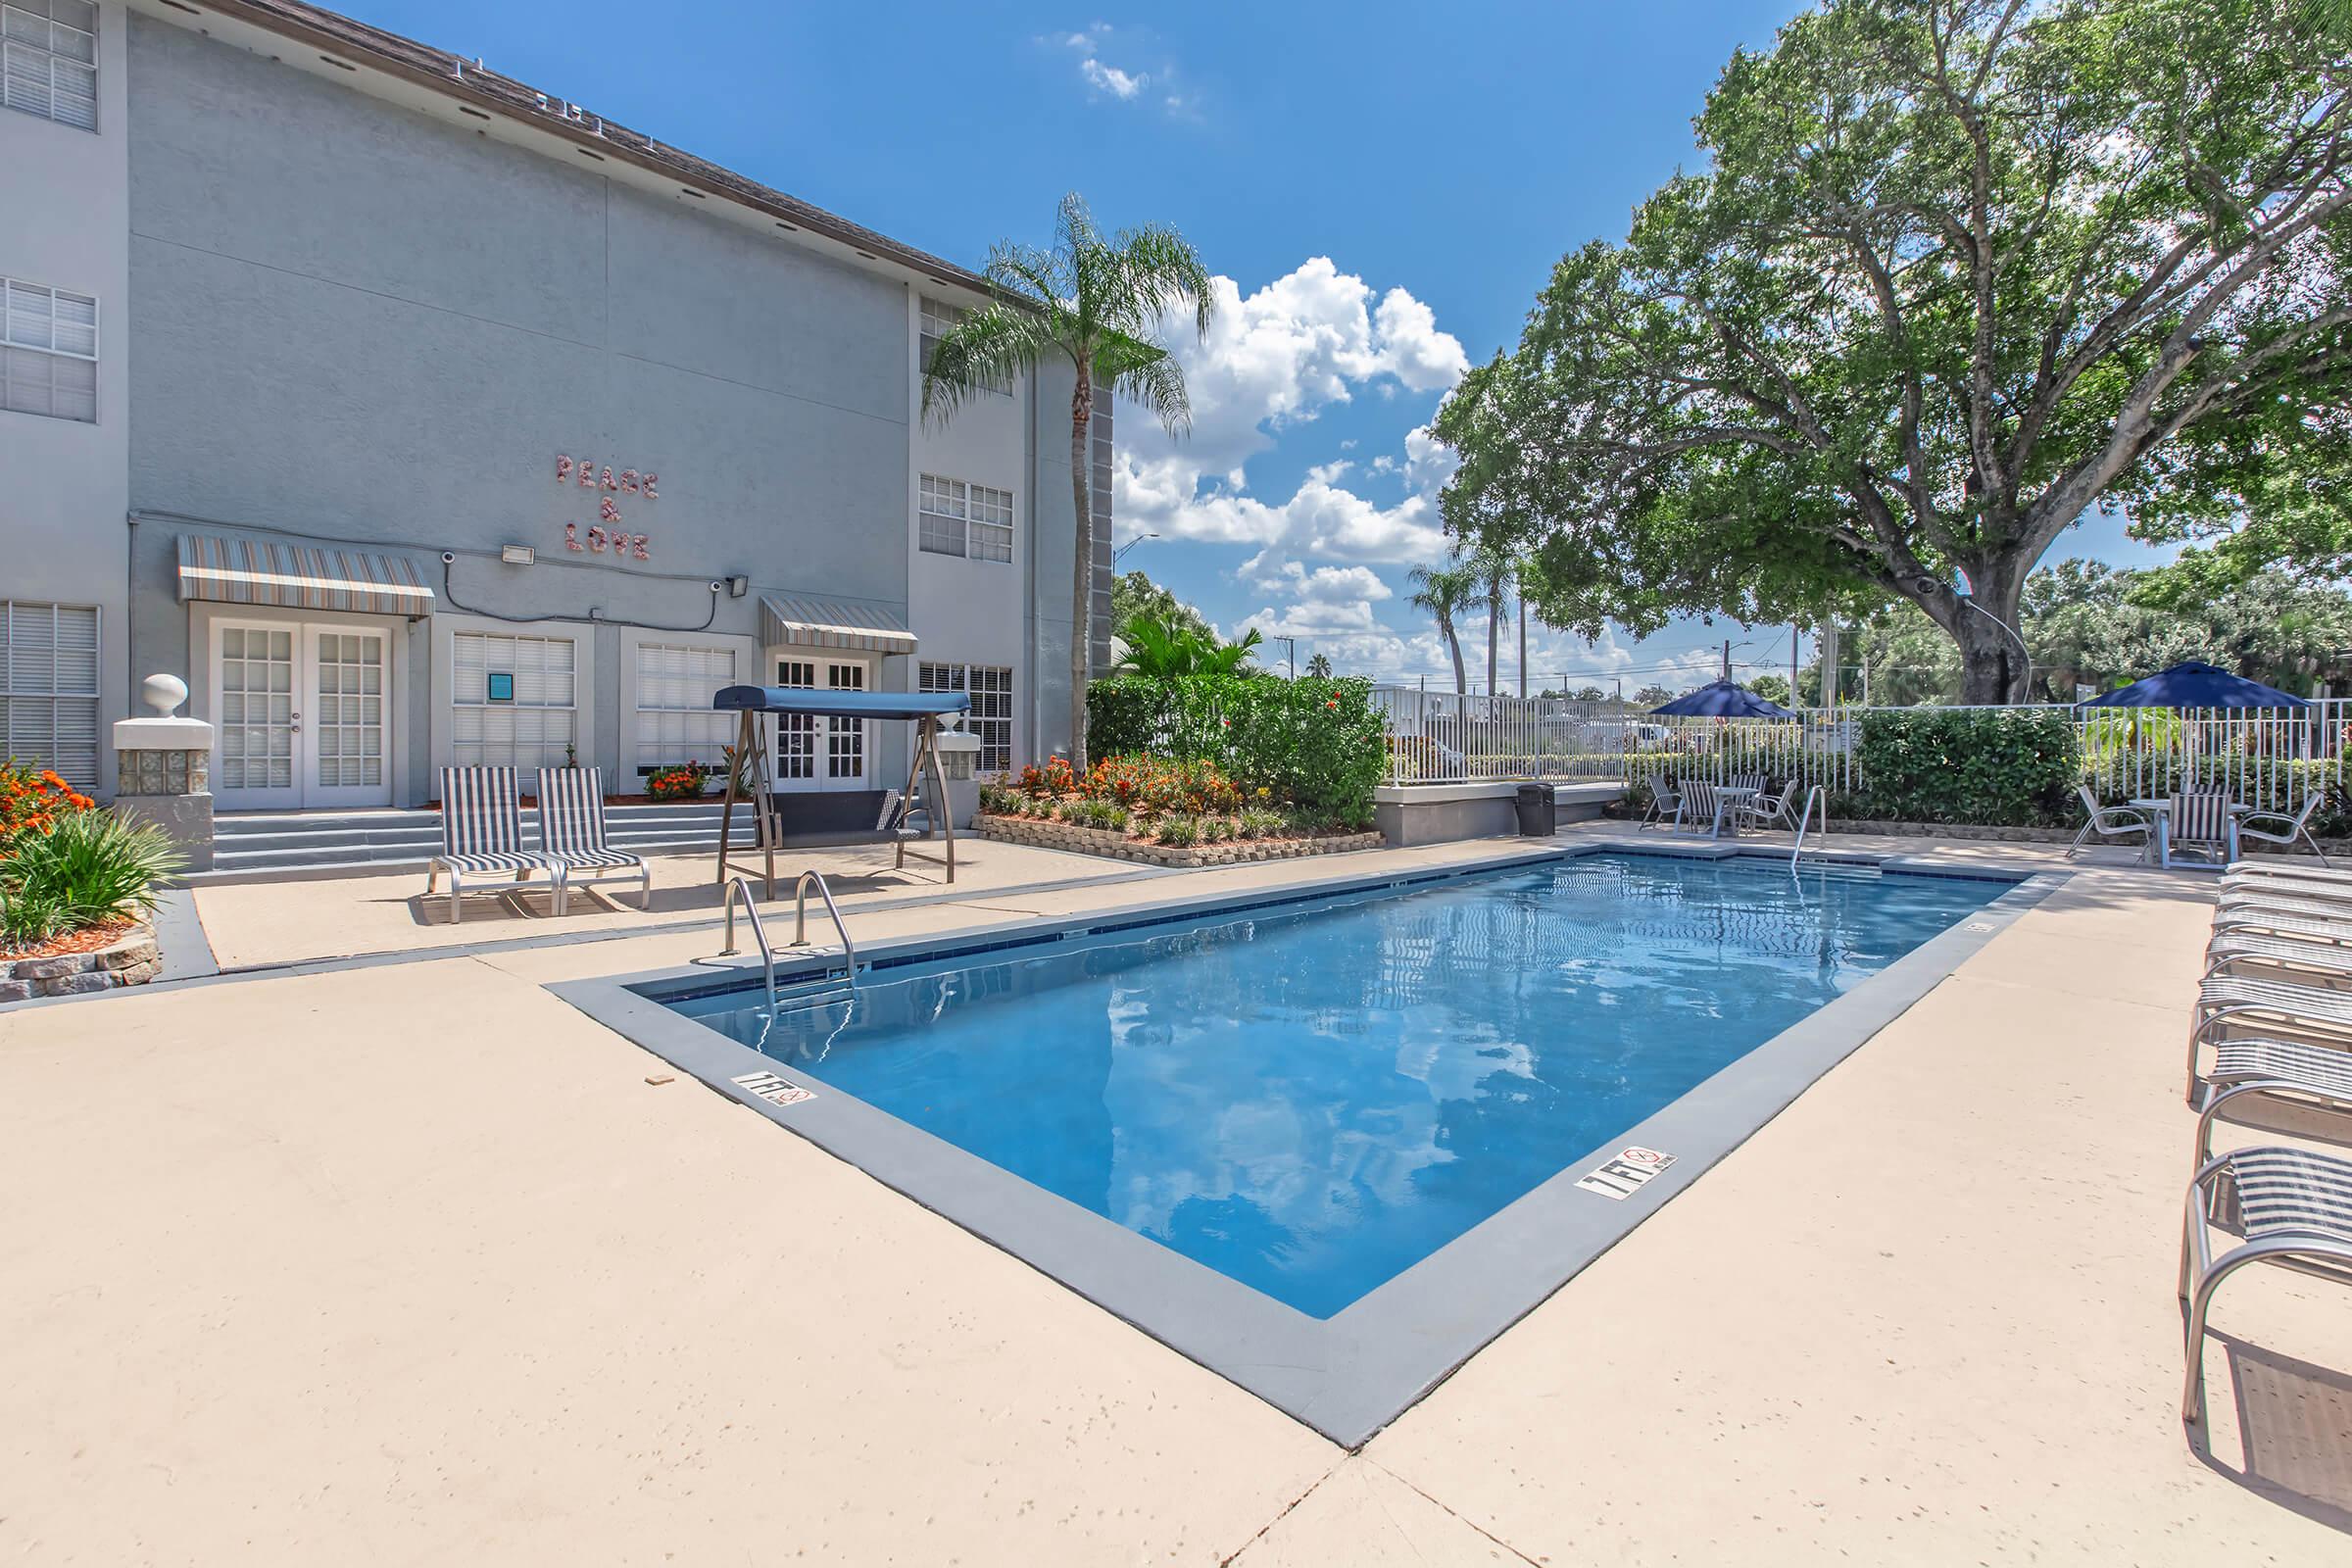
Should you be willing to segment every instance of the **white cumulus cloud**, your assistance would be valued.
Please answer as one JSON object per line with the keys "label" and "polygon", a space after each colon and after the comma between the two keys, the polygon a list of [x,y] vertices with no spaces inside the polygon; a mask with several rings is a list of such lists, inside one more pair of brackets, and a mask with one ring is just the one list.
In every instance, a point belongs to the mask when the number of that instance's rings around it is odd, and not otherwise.
{"label": "white cumulus cloud", "polygon": [[1148,73],[1131,73],[1104,64],[1091,54],[1080,62],[1081,75],[1090,86],[1124,101],[1134,99],[1149,85],[1151,78]]}

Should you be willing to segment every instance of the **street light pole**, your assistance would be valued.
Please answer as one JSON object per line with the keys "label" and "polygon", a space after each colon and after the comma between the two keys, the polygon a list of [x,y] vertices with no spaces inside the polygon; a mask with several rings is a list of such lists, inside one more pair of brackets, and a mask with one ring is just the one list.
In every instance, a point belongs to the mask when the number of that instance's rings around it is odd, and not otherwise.
{"label": "street light pole", "polygon": [[1120,558],[1126,553],[1144,542],[1160,538],[1162,536],[1155,532],[1147,532],[1114,550],[1112,564],[1115,572]]}

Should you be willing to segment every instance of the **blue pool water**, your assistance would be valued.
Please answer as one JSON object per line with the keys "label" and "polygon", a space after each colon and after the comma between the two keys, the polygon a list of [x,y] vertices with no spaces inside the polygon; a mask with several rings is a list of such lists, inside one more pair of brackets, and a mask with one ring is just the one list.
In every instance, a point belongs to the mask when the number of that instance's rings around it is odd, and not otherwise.
{"label": "blue pool water", "polygon": [[758,991],[680,1000],[672,1006],[812,1076],[1310,1315],[1328,1317],[1556,1174],[1607,1147],[1660,1107],[2004,891],[2000,882],[1787,866],[1767,860],[1601,856],[1210,917],[1216,924],[1153,926],[873,972],[857,1003],[766,1020]]}

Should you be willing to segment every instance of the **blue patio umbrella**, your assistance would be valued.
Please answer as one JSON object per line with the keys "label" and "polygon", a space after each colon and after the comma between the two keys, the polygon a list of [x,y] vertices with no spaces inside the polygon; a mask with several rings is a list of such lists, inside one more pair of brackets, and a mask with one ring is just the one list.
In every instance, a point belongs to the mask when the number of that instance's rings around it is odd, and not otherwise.
{"label": "blue patio umbrella", "polygon": [[1650,710],[1653,716],[1705,716],[1758,718],[1794,718],[1795,713],[1727,679],[1720,679]]}
{"label": "blue patio umbrella", "polygon": [[2231,673],[2208,663],[2192,661],[2181,663],[2076,706],[2082,708],[2249,709],[2295,709],[2313,706],[2305,699]]}

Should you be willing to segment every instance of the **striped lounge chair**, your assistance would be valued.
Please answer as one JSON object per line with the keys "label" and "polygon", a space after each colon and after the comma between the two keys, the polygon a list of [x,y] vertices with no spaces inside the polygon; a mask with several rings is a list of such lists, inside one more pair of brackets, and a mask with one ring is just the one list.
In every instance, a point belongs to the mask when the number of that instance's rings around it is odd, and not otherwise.
{"label": "striped lounge chair", "polygon": [[449,898],[452,923],[461,920],[461,898],[468,878],[476,879],[471,891],[494,891],[523,886],[534,871],[545,871],[554,888],[559,913],[564,904],[564,868],[543,854],[522,849],[515,768],[509,766],[449,766],[439,770],[442,850],[429,863],[426,896],[432,898],[439,878],[445,871],[450,879]]}
{"label": "striped lounge chair", "polygon": [[599,768],[592,767],[541,768],[538,773],[539,827],[542,850],[564,873],[557,895],[556,913],[564,913],[569,886],[634,879],[641,881],[641,906],[650,910],[651,889],[649,864],[641,855],[608,846]]}
{"label": "striped lounge chair", "polygon": [[[2179,1289],[2187,1316],[2182,1418],[2187,1425],[2200,1425],[2203,1415],[2203,1351],[2212,1296],[2221,1282],[2246,1263],[2266,1262],[2336,1284],[2352,1285],[2352,1161],[2334,1154],[2284,1147],[2256,1147],[2219,1155],[2199,1167],[2188,1189]],[[2237,1234],[2240,1244],[2215,1256],[2211,1233],[2217,1223]]]}

